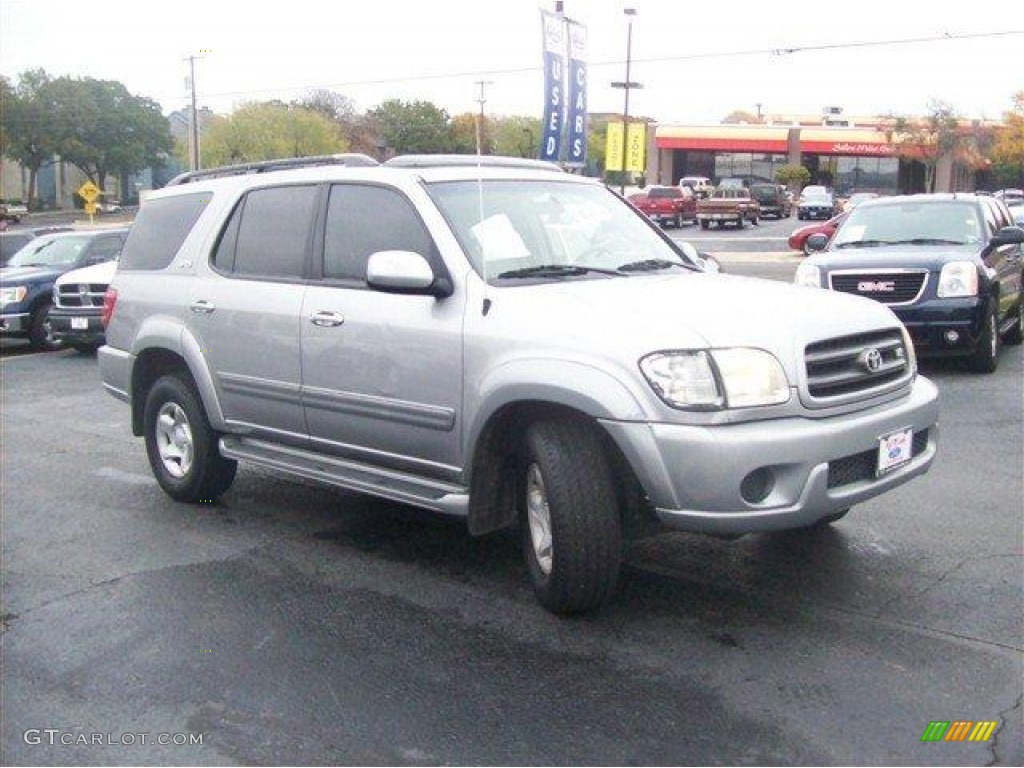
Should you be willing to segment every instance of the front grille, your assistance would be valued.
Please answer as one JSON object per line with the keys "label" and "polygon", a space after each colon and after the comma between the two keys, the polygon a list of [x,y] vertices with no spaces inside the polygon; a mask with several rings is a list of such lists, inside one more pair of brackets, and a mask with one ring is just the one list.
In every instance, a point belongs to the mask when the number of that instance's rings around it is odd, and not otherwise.
{"label": "front grille", "polygon": [[57,297],[57,306],[64,308],[93,307],[99,308],[103,307],[103,300],[107,288],[107,284],[90,284],[66,283],[58,286]]}
{"label": "front grille", "polygon": [[832,339],[811,344],[806,347],[805,358],[808,392],[811,397],[821,399],[835,398],[898,383],[910,374],[909,356],[904,344],[902,333],[895,329]]}
{"label": "front grille", "polygon": [[927,271],[923,270],[892,272],[834,272],[829,275],[830,286],[833,290],[873,299],[886,304],[908,304],[916,301],[923,290],[927,276]]}
{"label": "front grille", "polygon": [[[871,480],[875,478],[878,459],[878,453],[877,448],[831,461],[828,467],[827,488],[833,488],[851,484],[855,482]],[[912,457],[917,457],[926,449],[928,442],[928,429],[914,433],[912,445]]]}

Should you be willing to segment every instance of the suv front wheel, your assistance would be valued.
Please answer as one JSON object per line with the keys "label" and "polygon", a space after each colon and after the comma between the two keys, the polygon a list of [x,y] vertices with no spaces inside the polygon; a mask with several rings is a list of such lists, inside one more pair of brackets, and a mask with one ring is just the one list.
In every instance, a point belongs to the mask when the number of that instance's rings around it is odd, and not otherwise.
{"label": "suv front wheel", "polygon": [[520,496],[522,500],[523,548],[532,584],[539,601],[548,609],[559,614],[579,613],[598,607],[612,595],[618,578],[622,544],[622,530],[612,473],[606,456],[592,428],[580,422],[556,420],[533,423],[526,432],[520,467]]}
{"label": "suv front wheel", "polygon": [[147,396],[144,411],[144,434],[148,458],[155,477],[165,492],[177,501],[193,503],[211,503],[230,487],[237,469],[237,463],[220,455],[217,444],[217,435],[211,427],[193,385],[176,375],[166,375],[155,381]]}

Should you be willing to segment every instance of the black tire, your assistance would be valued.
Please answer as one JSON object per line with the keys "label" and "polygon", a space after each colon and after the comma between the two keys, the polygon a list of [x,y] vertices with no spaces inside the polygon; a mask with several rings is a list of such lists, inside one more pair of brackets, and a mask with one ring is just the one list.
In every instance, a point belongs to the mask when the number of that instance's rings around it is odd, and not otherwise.
{"label": "black tire", "polygon": [[[211,428],[204,409],[192,383],[181,376],[172,374],[161,377],[153,384],[146,397],[144,412],[144,434],[147,453],[153,474],[164,491],[175,500],[190,503],[212,503],[231,486],[237,469],[237,462],[219,455],[217,433]],[[175,452],[182,454],[180,460],[176,460],[170,455]],[[180,442],[170,439],[169,432],[180,438]],[[190,451],[183,450],[184,445],[190,446]]]}
{"label": "black tire", "polygon": [[532,424],[525,434],[519,469],[518,489],[522,519],[524,555],[532,585],[539,602],[553,613],[565,615],[589,611],[601,605],[613,594],[619,573],[622,548],[622,525],[613,476],[608,459],[592,427],[574,421],[543,421]]}
{"label": "black tire", "polygon": [[681,213],[677,213],[674,220],[674,228],[678,229],[682,228],[683,222],[683,217]]}
{"label": "black tire", "polygon": [[31,346],[36,349],[47,350],[57,349],[61,344],[54,338],[49,316],[53,307],[52,303],[46,303],[38,306],[32,313],[30,320],[28,339]]}
{"label": "black tire", "polygon": [[1016,324],[1008,330],[1006,334],[1003,338],[1003,342],[1008,345],[1013,346],[1020,345],[1024,339],[1024,284],[1022,284],[1022,292],[1019,297],[1018,301],[1017,318]]}
{"label": "black tire", "polygon": [[737,219],[736,224],[736,228],[739,229],[743,229],[745,225],[745,221],[742,215]]}
{"label": "black tire", "polygon": [[101,345],[97,343],[72,343],[70,346],[81,354],[95,354]]}
{"label": "black tire", "polygon": [[992,307],[987,317],[975,351],[968,359],[969,368],[976,373],[989,374],[995,372],[998,366],[998,358],[1000,342],[1000,336],[998,330],[998,318],[995,299],[991,299]]}
{"label": "black tire", "polygon": [[703,230],[708,230],[710,227],[710,222],[705,220],[701,220],[700,225]]}

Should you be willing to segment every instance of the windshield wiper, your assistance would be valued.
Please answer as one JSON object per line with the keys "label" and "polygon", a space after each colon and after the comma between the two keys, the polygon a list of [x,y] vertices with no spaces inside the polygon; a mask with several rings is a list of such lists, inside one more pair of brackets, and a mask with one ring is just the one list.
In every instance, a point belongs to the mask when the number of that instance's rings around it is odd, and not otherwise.
{"label": "windshield wiper", "polygon": [[637,271],[653,271],[676,267],[690,269],[687,265],[680,262],[664,259],[645,259],[624,264],[618,267],[618,270],[622,272]]}
{"label": "windshield wiper", "polygon": [[851,248],[861,248],[876,247],[893,244],[892,242],[883,240],[862,240],[860,241],[851,241],[840,243],[835,246],[836,249]]}
{"label": "windshield wiper", "polygon": [[500,279],[509,279],[539,277],[549,277],[554,278],[580,276],[592,272],[618,276],[623,276],[619,271],[582,265],[548,264],[522,268],[501,273],[496,276]]}
{"label": "windshield wiper", "polygon": [[966,241],[937,238],[913,238],[903,240],[893,241],[889,244],[898,245],[908,244],[915,245],[968,245]]}

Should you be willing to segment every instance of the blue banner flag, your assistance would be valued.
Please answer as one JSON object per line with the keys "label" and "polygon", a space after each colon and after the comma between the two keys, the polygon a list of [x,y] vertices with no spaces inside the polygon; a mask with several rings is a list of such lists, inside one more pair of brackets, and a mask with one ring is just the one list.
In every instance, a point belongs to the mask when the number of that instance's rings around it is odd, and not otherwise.
{"label": "blue banner flag", "polygon": [[544,75],[545,100],[542,125],[542,141],[539,155],[540,159],[555,162],[559,161],[564,119],[564,78],[566,45],[565,34],[565,26],[562,18],[555,14],[541,10],[544,45]]}
{"label": "blue banner flag", "polygon": [[568,127],[568,165],[581,167],[586,165],[587,155],[587,31],[585,26],[573,21],[568,21],[569,46]]}

